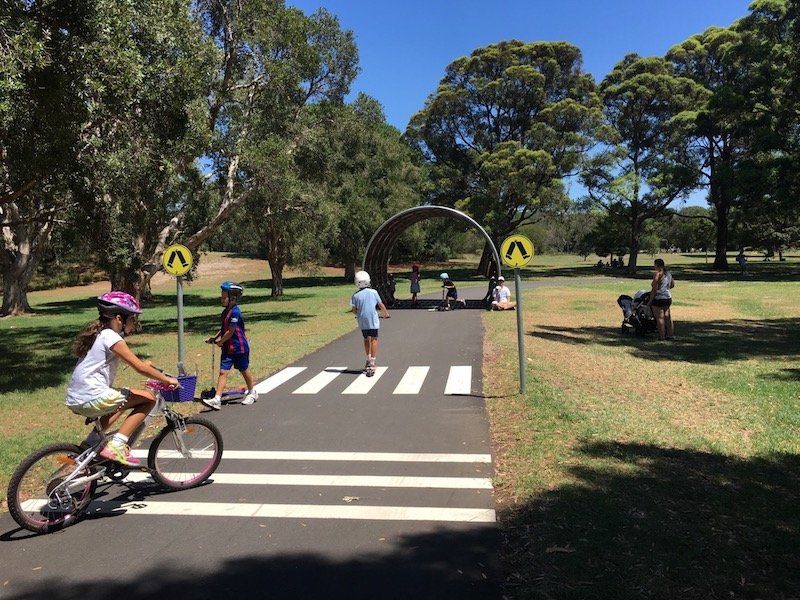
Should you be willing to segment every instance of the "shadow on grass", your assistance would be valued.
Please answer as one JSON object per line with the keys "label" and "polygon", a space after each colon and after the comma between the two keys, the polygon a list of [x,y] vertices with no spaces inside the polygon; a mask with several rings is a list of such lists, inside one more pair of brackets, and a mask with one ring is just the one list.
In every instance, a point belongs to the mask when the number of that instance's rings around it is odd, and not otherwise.
{"label": "shadow on grass", "polygon": [[501,515],[504,539],[504,567],[507,572],[507,596],[511,598],[657,598],[661,599],[756,598],[797,598],[800,591],[800,525],[796,513],[800,500],[800,456],[782,455],[766,458],[740,459],[694,451],[640,444],[610,443],[589,443],[580,448],[582,466],[570,469],[577,482],[551,491]]}
{"label": "shadow on grass", "polygon": [[667,358],[695,363],[705,363],[775,356],[800,355],[800,318],[786,318],[756,321],[744,320],[713,321],[676,324],[676,341],[660,342],[652,336],[640,337],[620,333],[619,328],[595,327],[579,327],[571,328],[542,326],[527,334],[531,336],[567,344],[603,344],[616,347],[629,347],[642,356],[654,359]]}

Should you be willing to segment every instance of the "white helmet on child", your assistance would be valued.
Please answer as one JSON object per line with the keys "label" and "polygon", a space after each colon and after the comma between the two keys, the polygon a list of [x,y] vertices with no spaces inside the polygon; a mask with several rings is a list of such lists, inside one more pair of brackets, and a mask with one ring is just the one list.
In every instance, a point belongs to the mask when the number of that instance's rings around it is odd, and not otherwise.
{"label": "white helmet on child", "polygon": [[359,289],[363,289],[369,287],[371,282],[369,274],[365,271],[360,271],[355,274],[355,284]]}

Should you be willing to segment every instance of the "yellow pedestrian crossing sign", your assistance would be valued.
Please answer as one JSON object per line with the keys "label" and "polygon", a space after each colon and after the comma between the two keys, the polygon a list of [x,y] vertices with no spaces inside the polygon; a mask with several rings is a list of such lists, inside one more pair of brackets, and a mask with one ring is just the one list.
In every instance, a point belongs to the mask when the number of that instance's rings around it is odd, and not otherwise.
{"label": "yellow pedestrian crossing sign", "polygon": [[179,244],[175,244],[168,247],[163,254],[162,261],[163,266],[166,272],[174,276],[179,277],[187,273],[192,268],[193,260],[191,251],[185,246]]}
{"label": "yellow pedestrian crossing sign", "polygon": [[528,264],[534,255],[534,245],[528,238],[522,235],[515,234],[506,238],[501,244],[500,253],[503,263],[507,266],[513,268],[519,268]]}

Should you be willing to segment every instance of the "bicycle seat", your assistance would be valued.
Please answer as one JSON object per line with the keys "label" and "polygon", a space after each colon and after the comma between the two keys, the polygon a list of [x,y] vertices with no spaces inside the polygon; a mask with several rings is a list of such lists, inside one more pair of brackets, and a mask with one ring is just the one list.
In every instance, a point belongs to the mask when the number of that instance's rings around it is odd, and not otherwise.
{"label": "bicycle seat", "polygon": [[88,426],[89,425],[94,423],[100,419],[99,415],[98,417],[86,417],[85,420],[84,424]]}

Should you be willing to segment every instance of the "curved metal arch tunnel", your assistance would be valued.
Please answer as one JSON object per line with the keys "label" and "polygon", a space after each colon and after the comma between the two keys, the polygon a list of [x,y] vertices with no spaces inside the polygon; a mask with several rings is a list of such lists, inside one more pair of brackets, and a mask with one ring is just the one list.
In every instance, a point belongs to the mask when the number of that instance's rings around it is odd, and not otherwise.
{"label": "curved metal arch tunnel", "polygon": [[387,302],[388,265],[392,250],[399,237],[411,226],[421,221],[434,218],[449,218],[463,221],[476,229],[482,234],[492,251],[499,277],[501,273],[501,263],[497,249],[492,239],[483,227],[465,213],[449,207],[428,205],[410,208],[399,212],[384,222],[375,232],[367,245],[362,269],[369,272],[373,288],[377,290],[383,301]]}

